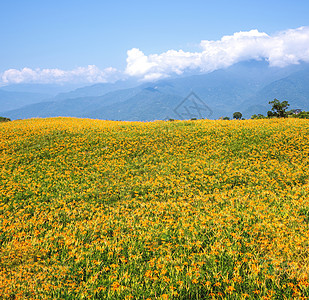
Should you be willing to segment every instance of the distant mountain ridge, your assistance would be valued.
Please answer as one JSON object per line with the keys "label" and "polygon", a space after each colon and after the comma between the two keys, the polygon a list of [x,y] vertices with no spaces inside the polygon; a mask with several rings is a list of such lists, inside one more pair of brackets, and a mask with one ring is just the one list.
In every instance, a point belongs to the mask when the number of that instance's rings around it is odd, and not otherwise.
{"label": "distant mountain ridge", "polygon": [[56,97],[55,95],[54,100],[62,100],[75,98],[88,97],[92,97],[101,96],[111,92],[123,89],[131,88],[137,85],[136,81],[130,80],[126,80],[128,81],[118,81],[114,83],[100,83],[89,86],[77,88],[75,90],[64,93],[59,93]]}
{"label": "distant mountain ridge", "polygon": [[23,107],[23,106],[35,103],[41,102],[50,97],[48,94],[35,93],[25,92],[18,92],[8,91],[0,89],[0,111],[5,111]]}
{"label": "distant mountain ridge", "polygon": [[14,119],[22,118],[63,116],[118,120],[139,121],[146,121],[180,117],[175,112],[175,107],[193,90],[213,112],[212,118],[217,118],[223,116],[231,116],[236,111],[241,111],[247,119],[254,113],[265,113],[270,108],[267,102],[277,98],[281,100],[288,100],[292,108],[301,108],[309,110],[309,64],[296,65],[285,68],[271,68],[265,61],[250,61],[237,64],[226,69],[218,70],[208,74],[194,75],[187,77],[172,78],[138,85],[134,82],[125,81],[108,84],[98,84],[77,89],[67,93],[61,93],[54,97],[39,103],[34,103],[11,110],[2,110],[1,115]]}
{"label": "distant mountain ridge", "polygon": [[254,113],[259,113],[266,114],[269,109],[268,100],[270,101],[276,98],[281,100],[286,100],[290,103],[290,108],[300,108],[305,110],[309,110],[309,68],[301,71],[296,72],[284,78],[275,81],[267,85],[257,92],[257,94],[247,100],[242,104],[248,108],[244,112],[244,116],[249,117]]}
{"label": "distant mountain ridge", "polygon": [[81,87],[84,87],[84,85],[76,84],[65,83],[59,84],[42,84],[26,83],[23,83],[19,84],[13,84],[0,87],[0,89],[6,91],[10,92],[31,93],[35,93],[49,95],[50,98],[55,96],[59,94],[60,93],[66,93]]}

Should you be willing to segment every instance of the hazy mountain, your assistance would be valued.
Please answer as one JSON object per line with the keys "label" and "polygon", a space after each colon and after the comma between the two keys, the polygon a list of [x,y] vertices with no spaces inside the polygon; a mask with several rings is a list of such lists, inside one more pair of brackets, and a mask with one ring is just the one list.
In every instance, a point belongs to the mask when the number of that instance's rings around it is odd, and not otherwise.
{"label": "hazy mountain", "polygon": [[176,118],[173,108],[177,106],[183,99],[183,97],[176,95],[171,95],[164,93],[152,88],[145,88],[135,95],[124,101],[101,107],[101,108],[90,111],[80,115],[82,117],[101,119],[136,121],[143,121],[160,120],[170,118]]}
{"label": "hazy mountain", "polygon": [[110,92],[122,89],[126,89],[134,87],[138,85],[136,81],[134,80],[129,80],[125,81],[118,81],[114,83],[100,83],[88,86],[78,88],[74,90],[64,93],[60,93],[52,100],[60,100],[76,98],[87,97],[92,97],[101,96]]}
{"label": "hazy mountain", "polygon": [[[134,81],[119,81],[119,82],[107,84],[102,83],[89,86],[80,87],[80,85],[74,84],[66,84],[62,85],[58,84],[16,84],[0,87],[0,111],[14,110],[29,105],[41,102],[50,102],[72,98],[91,97],[100,96],[113,91],[131,87],[138,84]],[[39,108],[40,106],[34,106]]]}
{"label": "hazy mountain", "polygon": [[13,84],[1,87],[1,90],[12,92],[27,93],[34,93],[43,94],[50,98],[54,97],[55,96],[60,93],[65,93],[81,87],[83,85],[77,84],[71,84],[67,83],[69,84]]}
{"label": "hazy mountain", "polygon": [[[144,83],[134,88],[123,88],[133,86],[134,82],[117,82],[113,84],[99,84],[77,89],[68,93],[58,95],[48,102],[29,105],[16,110],[4,111],[0,114],[13,119],[20,118],[66,116],[121,120],[152,120],[170,118],[179,118],[175,110],[192,90],[199,97],[198,104],[193,102],[182,105],[182,109],[188,111],[187,116],[195,116],[188,110],[198,110],[197,106],[208,108],[212,111],[212,118],[217,118],[221,116],[231,116],[236,111],[241,111],[246,118],[256,113],[265,113],[270,107],[267,103],[275,98],[289,101],[292,108],[299,108],[308,109],[309,81],[309,67],[305,64],[297,65],[286,68],[273,68],[268,66],[267,62],[261,61],[251,61],[237,64],[229,68],[206,74],[160,80],[153,83]],[[209,112],[205,111],[206,118]],[[101,93],[105,95],[96,96]]]}
{"label": "hazy mountain", "polygon": [[247,108],[244,111],[244,116],[249,117],[253,114],[261,113],[266,114],[271,107],[268,102],[276,98],[281,101],[287,100],[291,106],[288,108],[300,108],[305,110],[309,110],[309,66],[303,70],[296,72],[284,78],[275,81],[267,85],[260,90],[252,97],[243,102],[242,106]]}
{"label": "hazy mountain", "polygon": [[12,119],[26,118],[43,117],[69,116],[74,117],[78,117],[85,113],[93,111],[103,106],[111,105],[117,102],[122,102],[131,97],[137,94],[142,88],[135,88],[115,91],[98,97],[84,97],[44,102],[25,106],[19,109],[9,111],[0,113],[0,115],[7,116]]}
{"label": "hazy mountain", "polygon": [[48,99],[48,95],[44,94],[34,93],[16,92],[12,92],[1,89],[0,90],[0,111],[5,111],[20,108],[26,105],[34,103],[44,101],[47,97]]}
{"label": "hazy mountain", "polygon": [[0,111],[14,110],[31,104],[49,101],[60,92],[67,92],[79,86],[71,84],[64,85],[48,84],[11,84],[13,85],[3,86],[0,89]]}

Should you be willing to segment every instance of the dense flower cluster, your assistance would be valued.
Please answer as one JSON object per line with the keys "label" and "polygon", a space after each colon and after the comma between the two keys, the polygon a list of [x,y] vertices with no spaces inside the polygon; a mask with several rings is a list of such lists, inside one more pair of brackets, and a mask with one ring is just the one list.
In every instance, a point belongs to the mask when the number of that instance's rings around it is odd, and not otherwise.
{"label": "dense flower cluster", "polygon": [[0,124],[0,299],[233,299],[306,299],[309,295],[309,122],[301,119],[228,121],[187,121],[139,123],[114,122],[83,119],[56,118],[16,121]]}

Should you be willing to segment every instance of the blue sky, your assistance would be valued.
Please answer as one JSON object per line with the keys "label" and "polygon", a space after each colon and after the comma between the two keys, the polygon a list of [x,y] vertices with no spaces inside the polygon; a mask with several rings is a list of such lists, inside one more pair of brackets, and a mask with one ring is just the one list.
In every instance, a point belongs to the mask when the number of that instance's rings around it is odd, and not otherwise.
{"label": "blue sky", "polygon": [[1,59],[0,72],[4,72],[9,69],[15,69],[30,68],[72,70],[81,67],[85,68],[89,65],[94,65],[101,70],[105,68],[112,67],[118,70],[125,70],[127,66],[127,51],[133,48],[138,48],[146,56],[153,54],[160,54],[172,49],[192,52],[199,51],[201,40],[219,40],[224,36],[232,35],[236,32],[256,29],[269,35],[274,35],[278,32],[309,25],[309,1],[304,0],[286,1],[227,1],[223,0],[211,1],[201,1],[197,0],[185,1],[180,0],[176,1],[136,1],[60,0],[12,0],[8,1],[2,0],[0,4],[0,34],[1,40],[0,55]]}

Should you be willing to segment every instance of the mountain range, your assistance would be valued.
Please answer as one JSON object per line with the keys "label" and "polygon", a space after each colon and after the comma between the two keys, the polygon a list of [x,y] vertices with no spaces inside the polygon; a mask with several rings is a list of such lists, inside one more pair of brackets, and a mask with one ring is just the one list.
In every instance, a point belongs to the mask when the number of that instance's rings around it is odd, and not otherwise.
{"label": "mountain range", "polygon": [[309,64],[303,64],[295,65],[283,68],[275,67],[270,67],[266,61],[249,61],[236,64],[228,68],[219,70],[206,74],[199,74],[165,79],[154,82],[137,83],[133,80],[120,81],[113,83],[103,83],[82,87],[69,91],[69,87],[62,87],[61,91],[55,95],[57,87],[39,86],[24,86],[24,92],[22,86],[17,85],[0,88],[0,115],[13,119],[65,116],[117,120],[140,121],[147,121],[174,118],[174,119],[200,117],[216,119],[222,116],[232,117],[233,112],[238,111],[242,112],[245,118],[249,118],[253,114],[261,113],[265,114],[270,108],[269,102],[275,98],[288,101],[292,108],[300,108],[309,111]]}

